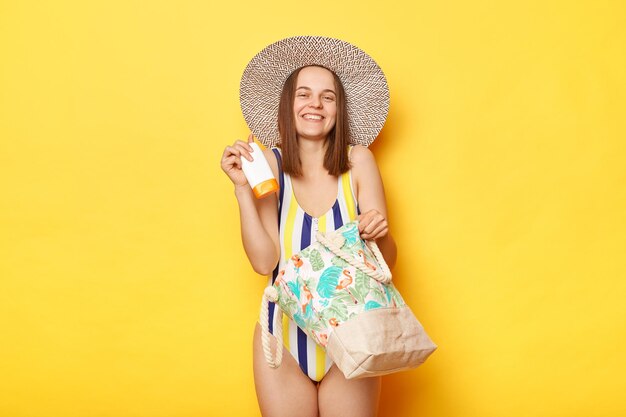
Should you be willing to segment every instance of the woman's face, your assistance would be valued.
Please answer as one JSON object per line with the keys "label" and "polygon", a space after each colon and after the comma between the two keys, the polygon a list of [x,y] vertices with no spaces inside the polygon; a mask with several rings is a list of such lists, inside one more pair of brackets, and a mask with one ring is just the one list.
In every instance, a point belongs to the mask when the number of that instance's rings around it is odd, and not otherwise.
{"label": "woman's face", "polygon": [[324,140],[335,125],[337,110],[337,99],[333,74],[328,69],[313,66],[302,68],[297,77],[293,109],[297,134],[299,138],[304,138],[314,140]]}

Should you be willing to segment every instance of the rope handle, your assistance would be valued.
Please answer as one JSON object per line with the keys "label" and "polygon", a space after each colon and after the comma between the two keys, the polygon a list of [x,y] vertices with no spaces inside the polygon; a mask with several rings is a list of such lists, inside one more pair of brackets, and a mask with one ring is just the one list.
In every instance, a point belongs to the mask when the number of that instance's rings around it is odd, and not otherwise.
{"label": "rope handle", "polygon": [[[365,265],[364,261],[356,259],[348,253],[342,250],[341,247],[344,243],[338,244],[332,239],[327,237],[324,233],[318,231],[316,235],[317,240],[323,244],[336,255],[348,263],[372,278],[384,284],[387,284],[391,282],[392,276],[391,272],[380,251],[375,241],[369,241],[365,240],[365,243],[373,253],[382,270],[373,270]],[[339,239],[343,241],[343,237],[341,235]]]}
{"label": "rope handle", "polygon": [[278,325],[276,325],[276,320],[274,317],[274,335],[277,339],[276,354],[275,358],[272,357],[270,342],[269,321],[269,302],[276,302],[278,299],[278,294],[276,289],[272,286],[268,286],[265,290],[262,299],[260,315],[260,321],[262,333],[262,345],[264,354],[266,361],[271,368],[277,368],[282,362],[283,349],[282,326],[282,322],[283,312],[277,303],[275,307],[279,309],[278,319]]}

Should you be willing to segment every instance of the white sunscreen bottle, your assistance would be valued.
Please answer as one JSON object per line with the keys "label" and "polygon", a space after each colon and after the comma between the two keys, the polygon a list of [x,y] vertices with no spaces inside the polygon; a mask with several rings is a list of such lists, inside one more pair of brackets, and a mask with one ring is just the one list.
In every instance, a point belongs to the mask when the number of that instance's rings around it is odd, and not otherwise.
{"label": "white sunscreen bottle", "polygon": [[278,190],[279,186],[263,153],[257,143],[251,142],[253,143],[249,143],[253,150],[251,154],[253,161],[251,162],[244,157],[241,157],[242,165],[242,169],[251,187],[256,198],[262,198]]}

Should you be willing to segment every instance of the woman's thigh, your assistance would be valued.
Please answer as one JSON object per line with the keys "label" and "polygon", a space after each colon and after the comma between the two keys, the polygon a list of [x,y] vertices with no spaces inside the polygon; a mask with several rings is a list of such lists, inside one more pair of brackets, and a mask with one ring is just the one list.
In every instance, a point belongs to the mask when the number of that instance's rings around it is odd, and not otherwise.
{"label": "woman's thigh", "polygon": [[[291,417],[295,416],[302,417],[318,417],[318,411],[317,386],[304,374],[291,354],[284,348],[281,366],[271,369],[266,362],[262,347],[260,326],[257,322],[254,333],[253,344],[253,364],[256,393],[260,408],[263,417]],[[276,339],[271,335],[271,350],[274,354],[276,346]]]}
{"label": "woman's thigh", "polygon": [[347,380],[337,366],[333,365],[320,384],[318,392],[319,417],[373,417],[377,416],[381,387],[381,377],[373,377]]}

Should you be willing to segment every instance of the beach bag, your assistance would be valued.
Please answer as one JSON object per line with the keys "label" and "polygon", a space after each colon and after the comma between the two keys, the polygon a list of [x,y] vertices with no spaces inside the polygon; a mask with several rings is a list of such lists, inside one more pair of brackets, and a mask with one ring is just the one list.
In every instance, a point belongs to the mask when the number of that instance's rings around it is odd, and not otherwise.
{"label": "beach bag", "polygon": [[269,336],[269,302],[275,302],[276,306],[321,346],[347,379],[382,375],[418,367],[437,348],[405,302],[391,281],[391,273],[375,242],[361,240],[358,229],[358,221],[353,221],[332,232],[316,234],[317,241],[291,257],[279,272],[273,284],[265,289],[261,309],[262,344],[266,360],[271,367],[279,366],[282,359],[282,315],[280,311],[275,315],[274,334],[278,341],[275,359],[270,349]]}

